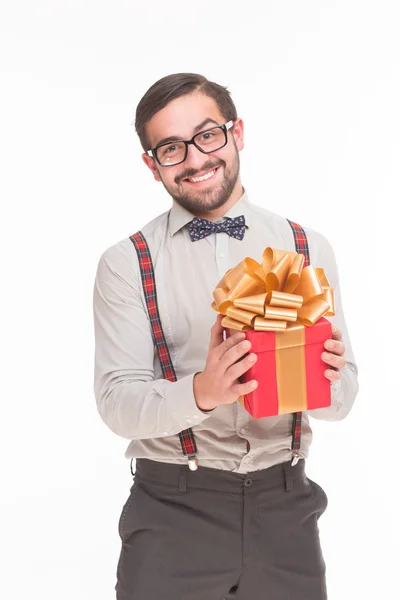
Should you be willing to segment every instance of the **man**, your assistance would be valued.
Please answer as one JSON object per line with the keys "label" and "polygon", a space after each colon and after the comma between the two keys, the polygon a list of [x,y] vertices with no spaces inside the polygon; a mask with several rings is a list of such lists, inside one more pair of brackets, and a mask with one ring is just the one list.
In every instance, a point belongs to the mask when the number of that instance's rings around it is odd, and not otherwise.
{"label": "man", "polygon": [[[325,564],[321,550],[317,521],[327,506],[327,496],[320,486],[306,477],[304,465],[312,438],[309,416],[325,420],[342,420],[350,411],[358,390],[357,372],[341,304],[338,276],[333,250],[323,236],[310,228],[304,228],[312,265],[324,268],[335,293],[334,339],[325,341],[326,376],[331,382],[331,406],[304,413],[298,427],[293,427],[293,414],[254,420],[236,399],[250,391],[257,382],[240,383],[239,377],[257,360],[242,332],[224,340],[221,318],[211,307],[213,289],[226,272],[247,256],[259,260],[266,246],[295,250],[292,227],[285,218],[250,203],[240,178],[239,153],[243,148],[243,126],[227,89],[194,73],[168,75],[151,86],[137,106],[136,129],[145,153],[141,156],[157,182],[161,182],[172,199],[171,209],[152,220],[137,233],[109,247],[99,259],[94,291],[94,311],[96,347],[94,388],[99,413],[110,430],[131,441],[125,456],[136,461],[135,480],[118,522],[122,548],[117,570],[117,600],[229,600],[326,599]],[[293,451],[294,430],[300,430],[298,453]]]}

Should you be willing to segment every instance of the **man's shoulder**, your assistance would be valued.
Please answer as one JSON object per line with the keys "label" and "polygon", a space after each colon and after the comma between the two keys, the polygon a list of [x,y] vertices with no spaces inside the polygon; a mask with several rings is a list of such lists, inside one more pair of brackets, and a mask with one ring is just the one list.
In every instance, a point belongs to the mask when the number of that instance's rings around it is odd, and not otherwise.
{"label": "man's shoulder", "polygon": [[[285,236],[292,235],[292,231],[290,223],[301,226],[305,231],[306,227],[301,222],[288,216],[283,215],[255,204],[248,202],[249,206],[255,219],[270,226],[277,234],[279,232]],[[309,232],[313,235],[314,231],[307,227]]]}
{"label": "man's shoulder", "polygon": [[251,210],[252,223],[253,221],[264,230],[265,226],[270,231],[272,239],[275,239],[275,243],[279,245],[279,247],[290,249],[294,248],[294,236],[289,220],[293,223],[301,224],[291,218],[260,206],[249,202],[249,206]]}
{"label": "man's shoulder", "polygon": [[154,246],[155,237],[162,236],[167,224],[169,211],[165,211],[143,225],[136,228],[134,231],[123,238],[107,247],[102,253],[99,259],[99,270],[104,269],[126,270],[132,271],[132,267],[138,265],[138,258],[132,238],[137,233],[141,232],[151,248]]}
{"label": "man's shoulder", "polygon": [[295,225],[299,226],[306,231],[306,230],[312,235],[320,235],[317,231],[307,226],[308,225],[300,220],[291,218],[290,216],[286,216],[249,202],[252,212],[262,219],[264,218],[270,223],[274,224],[280,229],[284,229],[290,231],[291,227],[290,222]]}
{"label": "man's shoulder", "polygon": [[303,230],[307,238],[308,243],[313,255],[316,256],[332,252],[332,248],[330,243],[326,236],[321,232],[311,227],[300,219],[294,218],[290,216],[286,216],[249,202],[252,211],[259,220],[265,220],[276,234],[280,234],[283,244],[294,245],[294,231],[298,226]]}
{"label": "man's shoulder", "polygon": [[274,223],[282,227],[288,225],[287,220],[285,217],[277,213],[263,207],[255,204],[248,201],[248,205],[255,216],[261,218],[259,219],[264,219],[270,223]]}
{"label": "man's shoulder", "polygon": [[330,241],[322,232],[304,224],[302,227],[306,236],[308,244],[311,264],[317,267],[322,267],[330,270],[332,265],[336,265],[336,261],[334,251]]}
{"label": "man's shoulder", "polygon": [[168,222],[168,217],[170,212],[170,208],[169,210],[162,213],[156,216],[152,219],[146,223],[141,226],[135,231],[131,235],[140,231],[147,239],[153,235],[166,227]]}

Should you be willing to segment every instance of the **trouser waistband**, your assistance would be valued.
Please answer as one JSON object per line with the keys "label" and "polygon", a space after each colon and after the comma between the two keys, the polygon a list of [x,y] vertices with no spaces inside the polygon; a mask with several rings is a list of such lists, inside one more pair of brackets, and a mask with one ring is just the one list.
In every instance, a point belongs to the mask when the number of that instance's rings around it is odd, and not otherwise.
{"label": "trouser waistband", "polygon": [[278,464],[265,469],[251,472],[247,474],[242,474],[225,470],[199,466],[196,471],[191,471],[187,465],[160,462],[141,458],[136,460],[135,480],[166,486],[175,487],[180,491],[185,491],[189,488],[211,489],[233,493],[242,493],[243,488],[254,484],[266,489],[282,484],[286,486],[286,489],[291,489],[293,480],[304,476],[305,468],[305,460],[301,459],[296,465],[292,466],[290,461]]}

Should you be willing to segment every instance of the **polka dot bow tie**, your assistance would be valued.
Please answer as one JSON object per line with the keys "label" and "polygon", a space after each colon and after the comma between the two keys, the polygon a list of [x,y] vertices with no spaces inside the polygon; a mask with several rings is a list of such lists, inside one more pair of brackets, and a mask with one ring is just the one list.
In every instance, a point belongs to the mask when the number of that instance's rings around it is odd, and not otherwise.
{"label": "polka dot bow tie", "polygon": [[190,238],[192,242],[197,241],[209,235],[214,232],[218,233],[223,232],[239,240],[243,239],[245,232],[245,219],[244,215],[233,218],[226,218],[223,222],[216,223],[202,218],[196,217],[190,222],[189,231]]}

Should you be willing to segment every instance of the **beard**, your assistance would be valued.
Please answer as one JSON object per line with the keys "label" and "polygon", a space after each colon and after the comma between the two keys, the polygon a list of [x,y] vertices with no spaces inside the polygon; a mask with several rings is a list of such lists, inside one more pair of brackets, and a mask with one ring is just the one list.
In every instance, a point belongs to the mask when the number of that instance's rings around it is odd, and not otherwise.
{"label": "beard", "polygon": [[206,189],[199,192],[193,191],[183,191],[179,193],[175,188],[180,187],[180,182],[187,177],[195,177],[196,173],[188,171],[180,176],[177,181],[177,185],[172,189],[168,187],[162,182],[166,190],[173,199],[180,205],[192,213],[206,213],[222,206],[228,201],[236,185],[239,176],[240,166],[239,152],[236,150],[235,157],[232,166],[228,169],[225,162],[221,160],[205,163],[201,171],[210,170],[217,167],[224,170],[222,174],[223,178],[222,183],[218,183],[214,188]]}

